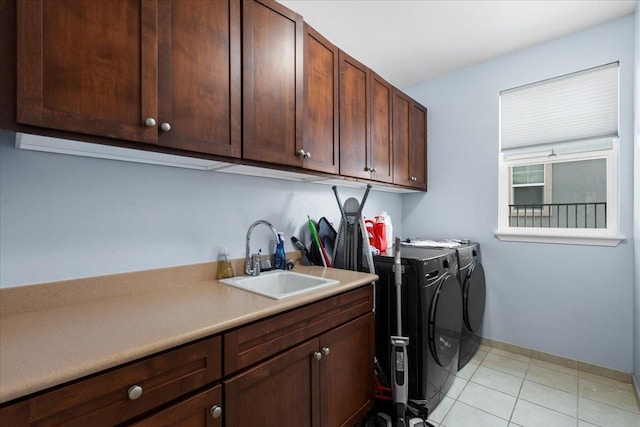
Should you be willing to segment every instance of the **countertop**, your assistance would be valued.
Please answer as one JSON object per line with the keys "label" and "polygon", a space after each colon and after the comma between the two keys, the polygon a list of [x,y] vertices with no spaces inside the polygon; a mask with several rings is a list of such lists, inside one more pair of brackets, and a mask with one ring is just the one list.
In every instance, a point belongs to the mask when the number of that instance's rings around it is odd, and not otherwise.
{"label": "countertop", "polygon": [[[65,299],[64,294],[70,290],[85,292],[92,287],[86,278],[83,287],[74,282],[74,286],[27,287],[22,294],[31,297],[44,293],[57,296],[55,304],[32,307],[27,310],[4,310],[0,319],[0,404],[137,359],[340,293],[377,280],[377,275],[329,268],[300,266],[294,271],[338,280],[340,283],[297,296],[275,300],[222,284],[215,280],[207,280],[182,274],[171,283],[156,287],[151,285],[139,286],[128,292],[104,293],[104,285],[109,283],[109,277],[99,280],[102,286],[99,297],[73,298]],[[128,274],[113,276],[122,283],[126,283]],[[12,295],[4,300],[5,305],[17,298]]]}

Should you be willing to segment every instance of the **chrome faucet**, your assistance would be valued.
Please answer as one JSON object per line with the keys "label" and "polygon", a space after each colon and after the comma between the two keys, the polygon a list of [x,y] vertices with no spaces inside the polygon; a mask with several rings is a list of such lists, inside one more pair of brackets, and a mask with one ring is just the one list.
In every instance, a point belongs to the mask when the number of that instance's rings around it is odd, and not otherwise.
{"label": "chrome faucet", "polygon": [[251,234],[253,230],[257,225],[262,224],[268,226],[271,230],[274,236],[275,242],[278,243],[278,235],[276,230],[271,223],[265,220],[258,220],[253,223],[249,228],[246,237],[246,247],[245,270],[245,274],[253,276],[258,276],[260,273],[260,254],[250,254],[250,242]]}

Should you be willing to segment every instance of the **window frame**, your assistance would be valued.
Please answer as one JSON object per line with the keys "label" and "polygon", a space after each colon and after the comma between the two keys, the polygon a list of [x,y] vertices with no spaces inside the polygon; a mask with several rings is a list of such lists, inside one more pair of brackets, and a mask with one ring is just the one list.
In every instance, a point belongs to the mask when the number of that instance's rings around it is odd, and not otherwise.
{"label": "window frame", "polygon": [[[531,184],[513,184],[513,169],[509,174],[509,168],[523,165],[512,165],[508,166],[507,172],[509,176],[509,201],[515,201],[514,188],[532,187],[535,186],[542,187],[543,200],[542,204],[546,204],[551,203],[552,197],[552,187],[548,184],[552,183],[552,163],[529,162],[525,165],[535,165],[542,164],[544,168],[543,171],[543,181],[541,184],[537,183]],[[525,216],[529,210],[515,208],[511,208],[510,215],[511,217],[516,216],[521,217]],[[531,211],[547,217],[551,214],[548,207],[543,208],[532,208]]]}
{"label": "window frame", "polygon": [[[625,238],[619,235],[619,214],[618,195],[619,179],[618,175],[619,159],[619,139],[612,136],[612,149],[550,155],[546,153],[515,155],[506,160],[503,151],[499,155],[499,213],[498,230],[495,235],[502,241],[572,244],[607,246],[615,246]],[[606,163],[607,191],[607,205],[606,209],[607,219],[606,228],[553,228],[545,227],[510,227],[509,222],[509,199],[511,188],[511,174],[508,168],[528,164],[549,164],[594,159],[605,159]]]}

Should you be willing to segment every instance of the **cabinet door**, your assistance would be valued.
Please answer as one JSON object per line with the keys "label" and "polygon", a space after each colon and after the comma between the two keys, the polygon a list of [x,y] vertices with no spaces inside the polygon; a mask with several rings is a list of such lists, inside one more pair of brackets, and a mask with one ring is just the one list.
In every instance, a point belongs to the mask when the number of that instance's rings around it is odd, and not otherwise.
{"label": "cabinet door", "polygon": [[329,353],[324,355],[321,361],[320,383],[321,397],[321,425],[326,427],[351,426],[357,423],[373,406],[373,397],[374,317],[373,313],[368,313],[322,336],[320,340],[322,350]]}
{"label": "cabinet door", "polygon": [[315,359],[312,355],[320,349],[318,339],[312,339],[260,365],[225,382],[224,386],[225,400],[225,425],[230,426],[252,426],[256,425],[277,427],[286,426],[318,426],[319,411],[318,380],[320,361]]}
{"label": "cabinet door", "polygon": [[340,78],[340,174],[353,177],[370,179],[369,167],[367,163],[368,151],[367,153],[369,134],[370,102],[370,69],[340,50],[339,54]]}
{"label": "cabinet door", "polygon": [[371,178],[375,180],[389,183],[393,181],[393,166],[392,125],[392,101],[393,89],[391,85],[375,73],[371,71],[371,103],[370,146],[368,164],[371,174]]}
{"label": "cabinet door", "polygon": [[304,151],[309,154],[304,160],[304,168],[335,174],[339,174],[339,140],[338,65],[338,48],[326,39],[305,22],[304,56],[305,100]]}
{"label": "cabinet door", "polygon": [[302,157],[297,155],[297,151],[302,148],[303,98],[303,21],[301,17],[273,0],[243,0],[243,53],[242,58],[243,80],[243,158],[253,160],[289,165],[302,166]]}
{"label": "cabinet door", "polygon": [[17,2],[17,121],[24,124],[135,141],[157,142],[157,127],[145,127],[145,118],[157,118],[157,3],[149,0],[122,1],[116,0],[35,0]]}
{"label": "cabinet door", "polygon": [[241,152],[240,26],[240,0],[203,1],[199,0],[160,0],[159,7],[160,42],[159,47],[159,95],[160,99],[158,119],[159,145],[197,152],[236,157],[240,157]]}
{"label": "cabinet door", "polygon": [[[222,386],[218,386],[206,391],[198,394],[190,398],[170,406],[166,409],[159,412],[136,423],[132,424],[132,427],[152,427],[179,426],[202,427],[221,427],[223,418],[222,415]],[[216,407],[220,409],[214,411]]]}
{"label": "cabinet door", "polygon": [[401,92],[394,90],[393,97],[393,144],[394,156],[393,183],[427,191],[427,114],[426,109]]}
{"label": "cabinet door", "polygon": [[427,187],[427,110],[422,106],[414,102],[411,106],[410,115],[410,145],[411,173],[415,187],[426,191]]}

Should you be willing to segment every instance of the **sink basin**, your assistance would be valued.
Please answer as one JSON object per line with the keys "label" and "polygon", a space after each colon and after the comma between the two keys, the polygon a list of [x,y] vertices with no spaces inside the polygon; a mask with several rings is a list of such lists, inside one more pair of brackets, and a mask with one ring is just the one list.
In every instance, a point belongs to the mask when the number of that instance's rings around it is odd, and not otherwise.
{"label": "sink basin", "polygon": [[274,299],[280,299],[296,295],[321,288],[327,286],[339,283],[337,280],[324,278],[289,271],[277,270],[262,273],[258,276],[239,276],[232,278],[220,280],[221,283],[248,291]]}

